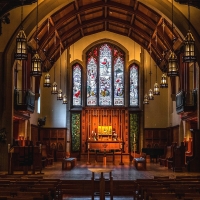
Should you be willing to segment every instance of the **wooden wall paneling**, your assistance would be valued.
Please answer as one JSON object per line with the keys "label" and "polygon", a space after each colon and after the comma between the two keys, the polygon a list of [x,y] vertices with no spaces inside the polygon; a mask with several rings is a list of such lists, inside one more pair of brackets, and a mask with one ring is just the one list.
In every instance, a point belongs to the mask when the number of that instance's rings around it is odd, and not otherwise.
{"label": "wooden wall paneling", "polygon": [[67,129],[65,128],[45,128],[41,127],[40,130],[40,139],[43,144],[46,145],[47,153],[50,154],[54,154],[54,159],[56,162],[57,158],[59,160],[63,158],[63,155],[66,150],[66,139]]}
{"label": "wooden wall paneling", "polygon": [[38,126],[31,124],[31,138],[30,138],[33,143],[33,145],[37,145],[36,144],[38,140]]}
{"label": "wooden wall paneling", "polygon": [[147,128],[145,129],[144,130],[144,136],[143,147],[146,148],[165,147],[163,146],[169,145],[171,144],[170,131],[169,129],[161,128]]}

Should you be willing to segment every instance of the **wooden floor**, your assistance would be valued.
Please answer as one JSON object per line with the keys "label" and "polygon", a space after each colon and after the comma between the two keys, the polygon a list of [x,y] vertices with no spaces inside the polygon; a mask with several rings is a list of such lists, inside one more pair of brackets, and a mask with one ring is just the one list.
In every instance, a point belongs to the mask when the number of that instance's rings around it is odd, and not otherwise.
{"label": "wooden floor", "polygon": [[[134,165],[133,163],[124,163],[124,165],[120,165],[117,161],[115,165],[114,166],[111,162],[107,162],[104,166],[102,162],[96,163],[92,162],[89,166],[86,162],[77,161],[76,165],[73,169],[69,170],[62,170],[62,163],[60,162],[54,162],[53,165],[49,165],[44,168],[41,175],[44,178],[58,179],[65,180],[91,180],[92,174],[92,172],[88,170],[90,169],[88,168],[99,168],[97,167],[104,168],[111,168],[112,172],[113,180],[127,180],[146,179],[150,179],[155,177],[153,176],[169,176],[170,178],[174,178],[177,176],[193,176],[200,175],[200,172],[197,173],[193,172],[188,172],[184,168],[182,172],[174,172],[166,167],[160,166],[160,164],[158,163],[153,162],[151,163],[147,163],[146,170],[137,170]],[[63,199],[66,200],[81,200],[79,199],[87,200],[91,199],[91,196],[65,195]],[[114,200],[126,200],[133,199],[133,196],[114,196]],[[105,178],[109,178],[109,174],[105,174]],[[15,174],[19,174],[23,172],[15,172]],[[111,198],[107,197],[106,196],[106,200]],[[6,175],[6,172],[1,172],[1,174],[5,173]],[[99,199],[100,198],[95,198],[95,200]]]}
{"label": "wooden floor", "polygon": [[112,171],[113,180],[126,180],[147,179],[152,178],[155,176],[169,176],[170,178],[174,178],[179,175],[185,176],[192,175],[197,176],[195,175],[200,175],[200,172],[188,172],[184,168],[182,172],[174,172],[166,167],[160,166],[160,164],[158,163],[147,163],[146,168],[146,170],[136,170],[136,169],[133,163],[124,163],[124,165],[120,165],[119,163],[113,164],[109,162],[104,165],[101,162],[97,163],[92,163],[88,166],[86,162],[83,162],[77,161],[77,165],[71,170],[62,170],[62,163],[60,162],[54,162],[52,166],[50,165],[44,168],[42,172],[44,173],[44,178],[56,178],[70,180],[90,180],[92,175],[92,174],[88,169],[88,168],[99,167],[105,167],[110,168],[114,171]]}

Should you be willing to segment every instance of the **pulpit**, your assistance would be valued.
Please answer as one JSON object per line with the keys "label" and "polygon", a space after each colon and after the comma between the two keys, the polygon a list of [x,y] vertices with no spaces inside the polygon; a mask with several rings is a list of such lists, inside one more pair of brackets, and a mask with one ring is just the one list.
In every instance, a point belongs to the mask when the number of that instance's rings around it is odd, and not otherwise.
{"label": "pulpit", "polygon": [[[92,187],[92,200],[94,200],[94,196],[100,196],[100,200],[105,200],[105,196],[108,195],[109,195],[111,200],[113,200],[113,180],[112,173],[113,169],[109,168],[89,168],[88,170],[92,172],[92,185],[91,183]],[[109,192],[106,193],[105,188],[105,181],[109,181],[110,183]],[[99,191],[95,191],[94,184],[95,186],[95,181],[98,181],[99,183]],[[109,173],[109,179],[105,179],[104,175],[102,175],[106,173]],[[100,174],[100,175],[99,179],[95,179],[95,173]]]}

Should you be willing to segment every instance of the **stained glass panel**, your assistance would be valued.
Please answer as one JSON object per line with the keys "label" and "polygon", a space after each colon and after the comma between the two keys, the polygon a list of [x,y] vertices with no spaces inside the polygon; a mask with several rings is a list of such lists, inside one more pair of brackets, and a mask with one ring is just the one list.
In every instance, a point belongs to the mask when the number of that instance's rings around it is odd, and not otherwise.
{"label": "stained glass panel", "polygon": [[112,65],[111,47],[106,44],[105,44],[101,46],[99,50],[99,105],[112,105],[112,78],[111,71],[112,73],[112,68],[111,63]]}
{"label": "stained glass panel", "polygon": [[73,67],[73,105],[76,106],[81,106],[81,96],[82,98],[81,89],[81,68],[79,64],[75,64]]}
{"label": "stained glass panel", "polygon": [[87,65],[87,105],[97,105],[97,64],[95,58],[91,56],[88,60]]}
{"label": "stained glass panel", "polygon": [[139,114],[135,113],[130,113],[130,151],[132,152],[137,151],[139,150],[138,146],[139,138]]}
{"label": "stained glass panel", "polygon": [[115,60],[114,63],[114,105],[124,105],[124,62],[121,57],[118,56]]}
{"label": "stained glass panel", "polygon": [[138,66],[134,64],[130,67],[130,106],[138,106]]}
{"label": "stained glass panel", "polygon": [[81,134],[80,127],[80,123],[81,119],[80,121],[81,116],[80,113],[72,113],[72,151],[80,151],[80,143],[81,137],[80,132]]}

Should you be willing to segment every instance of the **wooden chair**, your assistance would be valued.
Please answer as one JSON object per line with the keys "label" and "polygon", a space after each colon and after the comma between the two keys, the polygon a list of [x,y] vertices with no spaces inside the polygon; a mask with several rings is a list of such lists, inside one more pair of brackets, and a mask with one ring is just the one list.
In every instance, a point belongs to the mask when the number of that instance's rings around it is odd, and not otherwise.
{"label": "wooden chair", "polygon": [[167,146],[165,151],[165,155],[159,158],[160,166],[163,166],[168,167],[169,161],[172,161],[173,153],[173,149],[172,145],[168,146]]}

